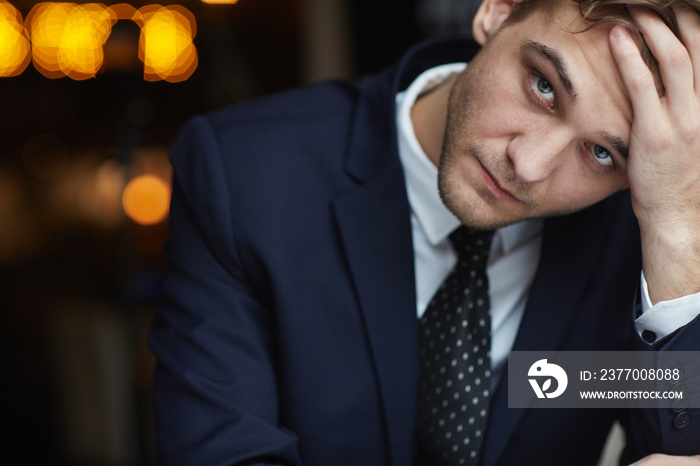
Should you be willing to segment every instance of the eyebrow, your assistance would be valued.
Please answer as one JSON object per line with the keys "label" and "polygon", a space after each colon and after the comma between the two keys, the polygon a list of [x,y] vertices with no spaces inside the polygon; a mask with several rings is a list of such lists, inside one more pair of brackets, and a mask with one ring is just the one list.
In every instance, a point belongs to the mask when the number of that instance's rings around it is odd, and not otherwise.
{"label": "eyebrow", "polygon": [[[527,52],[533,52],[550,62],[555,69],[566,91],[570,101],[576,102],[578,97],[567,71],[564,61],[561,56],[555,49],[535,40],[527,40],[522,47],[522,51]],[[609,133],[604,133],[603,137],[609,145],[613,147],[625,162],[628,158],[628,145],[623,139]]]}
{"label": "eyebrow", "polygon": [[620,156],[624,161],[628,161],[628,146],[626,142],[622,139],[609,133],[604,133],[603,137],[607,142],[609,144],[618,152]]}
{"label": "eyebrow", "polygon": [[573,102],[577,102],[578,96],[569,77],[563,60],[556,50],[540,42],[533,40],[528,40],[523,44],[522,49],[524,51],[534,52],[549,61],[556,70],[569,98]]}

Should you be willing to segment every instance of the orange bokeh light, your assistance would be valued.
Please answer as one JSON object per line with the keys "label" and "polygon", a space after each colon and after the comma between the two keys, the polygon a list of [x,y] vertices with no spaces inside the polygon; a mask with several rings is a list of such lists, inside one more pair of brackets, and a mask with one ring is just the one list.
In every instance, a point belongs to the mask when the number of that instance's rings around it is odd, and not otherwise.
{"label": "orange bokeh light", "polygon": [[144,79],[150,81],[165,80],[169,82],[179,82],[188,79],[196,69],[198,61],[196,49],[192,41],[196,33],[196,24],[193,14],[183,7],[176,5],[165,7],[158,5],[148,5],[138,10],[133,19],[141,28],[141,34],[139,42],[139,58],[144,62]]}
{"label": "orange bokeh light", "polygon": [[55,3],[48,2],[37,4],[29,13],[27,20],[33,46],[33,58],[36,69],[47,77],[54,78],[68,76],[77,81],[94,77],[101,68],[104,60],[103,46],[110,34],[112,25],[117,21],[116,14],[110,9],[101,4],[94,3],[79,5],[72,3]]}
{"label": "orange bokeh light", "polygon": [[[132,20],[141,28],[138,57],[144,64],[144,79],[150,81],[165,80],[171,82],[180,82],[189,78],[198,65],[197,51],[192,41],[196,33],[196,24],[194,16],[190,11],[179,5],[166,6],[148,5],[137,10],[131,5],[124,3],[107,6],[96,3],[79,4],[64,2],[44,2],[36,4],[25,18],[26,31],[20,12],[5,0],[0,0],[0,77],[13,76],[22,73],[31,60],[40,73],[49,78],[69,77],[76,80],[84,80],[95,76],[104,66],[104,46],[111,33],[112,26],[119,20]],[[212,0],[212,2],[235,3],[235,0]]]}
{"label": "orange bokeh light", "polygon": [[167,216],[169,211],[170,193],[170,186],[160,178],[152,175],[141,175],[131,180],[126,186],[122,195],[122,205],[127,216],[137,223],[144,225],[150,225],[158,223],[164,220]]}
{"label": "orange bokeh light", "polygon": [[137,12],[136,8],[128,4],[123,3],[119,4],[115,4],[108,7],[118,20],[131,20]]}
{"label": "orange bokeh light", "polygon": [[7,2],[0,0],[0,77],[6,77],[15,76],[22,73],[29,63],[30,59],[30,44],[25,30],[20,12]]}

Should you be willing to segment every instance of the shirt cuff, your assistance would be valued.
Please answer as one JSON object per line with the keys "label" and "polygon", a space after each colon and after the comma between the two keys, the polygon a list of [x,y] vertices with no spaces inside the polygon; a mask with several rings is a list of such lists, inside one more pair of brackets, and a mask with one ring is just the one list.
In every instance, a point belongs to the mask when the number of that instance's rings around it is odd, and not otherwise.
{"label": "shirt cuff", "polygon": [[657,340],[665,337],[687,324],[700,314],[700,292],[667,301],[660,301],[656,305],[652,305],[649,295],[647,282],[642,272],[641,277],[641,305],[642,315],[635,320],[636,331],[642,336],[643,332],[647,331],[655,334]]}

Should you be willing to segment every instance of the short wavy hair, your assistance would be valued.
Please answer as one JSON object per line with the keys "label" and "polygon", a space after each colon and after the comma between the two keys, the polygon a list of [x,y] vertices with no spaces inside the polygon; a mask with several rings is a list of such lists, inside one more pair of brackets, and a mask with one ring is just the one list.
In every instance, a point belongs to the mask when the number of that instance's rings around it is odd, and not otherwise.
{"label": "short wavy hair", "polygon": [[681,37],[677,21],[673,10],[671,6],[675,3],[686,6],[700,13],[700,2],[696,0],[523,0],[516,3],[506,23],[515,23],[524,19],[536,10],[543,8],[552,13],[568,1],[572,1],[577,4],[584,19],[592,23],[584,31],[602,24],[619,24],[625,27],[629,31],[639,47],[642,57],[654,76],[659,90],[663,93],[663,87],[659,71],[658,63],[645,42],[640,32],[632,21],[627,9],[627,5],[634,5],[651,9],[661,18],[677,37]]}

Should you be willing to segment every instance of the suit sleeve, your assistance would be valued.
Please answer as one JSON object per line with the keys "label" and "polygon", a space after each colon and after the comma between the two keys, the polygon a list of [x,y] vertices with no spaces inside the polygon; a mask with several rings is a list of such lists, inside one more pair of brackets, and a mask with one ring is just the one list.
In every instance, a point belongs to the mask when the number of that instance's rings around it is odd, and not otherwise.
{"label": "suit sleeve", "polygon": [[220,148],[211,125],[205,118],[196,118],[187,125],[169,153],[174,169],[169,236],[165,250],[164,293],[150,333],[149,341],[152,351],[158,360],[154,385],[157,455],[161,465],[200,465],[218,466],[263,464],[300,465],[296,435],[279,426],[276,379],[272,355],[274,342],[271,336],[272,311],[263,305],[243,267],[237,250],[229,187]]}
{"label": "suit sleeve", "polygon": [[[663,369],[680,369],[680,378],[671,382],[659,381],[657,388],[661,391],[671,390],[683,392],[684,396],[682,400],[659,400],[659,407],[652,409],[631,409],[627,411],[627,420],[623,423],[627,433],[627,446],[619,464],[628,464],[650,454],[657,453],[684,456],[700,454],[700,409],[697,404],[700,397],[700,361],[695,356],[700,349],[700,317],[696,317],[670,334],[651,343],[644,340],[641,335],[635,331],[635,351],[654,351],[665,352]],[[673,367],[668,367],[669,360],[675,360]],[[636,310],[642,305],[637,302]],[[638,295],[637,301],[641,299]]]}

